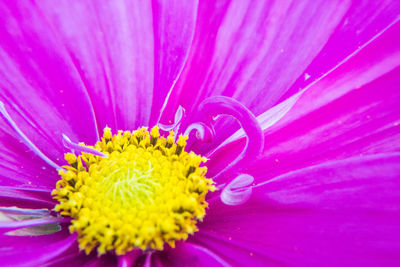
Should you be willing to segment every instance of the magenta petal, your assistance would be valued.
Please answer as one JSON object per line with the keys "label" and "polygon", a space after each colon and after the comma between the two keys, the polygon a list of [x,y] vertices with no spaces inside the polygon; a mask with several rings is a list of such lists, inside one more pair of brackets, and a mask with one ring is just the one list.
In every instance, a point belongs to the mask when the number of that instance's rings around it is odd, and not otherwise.
{"label": "magenta petal", "polygon": [[346,160],[331,162],[288,173],[269,181],[253,189],[253,195],[249,202],[241,206],[231,207],[218,202],[212,202],[204,223],[201,227],[203,234],[195,235],[194,239],[223,256],[232,252],[231,248],[237,246],[254,255],[266,255],[289,264],[322,264],[326,261],[335,266],[351,263],[357,265],[396,266],[400,247],[398,239],[400,235],[400,182],[400,152],[353,158]]}
{"label": "magenta petal", "polygon": [[163,266],[189,266],[193,267],[210,266],[230,266],[230,261],[222,258],[215,252],[201,245],[188,242],[179,242],[174,249],[170,249],[156,256],[161,260]]}
{"label": "magenta petal", "polygon": [[[290,89],[282,98],[283,99],[292,94],[298,92],[298,88],[304,88],[322,76],[349,55],[355,51],[359,50],[364,44],[370,41],[373,36],[380,32],[393,22],[399,19],[400,9],[400,2],[395,0],[373,1],[354,0],[351,5],[345,16],[334,32],[330,37],[328,42],[313,61],[293,85]],[[387,53],[383,49],[382,54]]]}
{"label": "magenta petal", "polygon": [[[263,1],[259,2],[249,1],[204,1],[199,3],[199,11],[197,29],[189,58],[181,77],[172,93],[170,103],[171,114],[166,115],[169,119],[178,105],[182,105],[191,114],[193,110],[203,99],[212,95],[221,95],[232,96],[240,101],[257,115],[298,91],[299,86],[292,86],[298,78],[302,80],[307,67],[312,61],[320,58],[318,66],[323,65],[323,73],[317,72],[313,69],[313,74],[319,77],[372,38],[377,33],[394,21],[399,13],[399,1],[387,1],[376,3],[368,0],[365,4],[361,1],[309,1],[279,2]],[[283,95],[292,87],[289,95]],[[307,79],[309,83],[316,78]],[[336,52],[337,47],[342,49]]]}
{"label": "magenta petal", "polygon": [[[324,162],[329,160],[342,159],[347,157],[394,151],[400,151],[400,108],[398,104],[400,100],[400,92],[398,84],[400,84],[400,68],[368,85],[352,92],[337,100],[328,104],[324,107],[303,116],[284,127],[279,128],[274,132],[265,135],[266,147],[261,160],[255,162],[248,172],[262,181],[289,171]],[[265,171],[265,166],[268,166],[268,171]]]}
{"label": "magenta petal", "polygon": [[169,91],[183,67],[193,35],[195,25],[197,1],[153,1],[139,2],[135,1],[114,3],[106,1],[87,1],[71,5],[68,1],[61,1],[56,4],[51,1],[41,1],[39,5],[41,10],[51,22],[70,54],[74,62],[93,103],[99,127],[103,128],[107,125],[115,129],[126,129],[131,130],[144,125],[148,125],[152,111],[152,125],[156,122],[162,106]]}
{"label": "magenta petal", "polygon": [[27,148],[27,146],[16,138],[0,130],[0,156],[2,160],[0,163],[0,186],[17,186],[46,189],[49,191],[54,187],[58,177],[57,171],[46,163],[40,158]]}
{"label": "magenta petal", "polygon": [[[85,266],[90,267],[102,267],[113,266],[117,266],[117,258],[115,255],[109,254],[105,254],[107,255],[102,255],[104,256],[94,258],[93,260],[85,264]],[[66,267],[71,265],[65,265]],[[57,264],[56,266],[58,266]]]}
{"label": "magenta petal", "polygon": [[[63,44],[57,37],[57,33],[53,31],[51,26],[35,5],[27,1],[16,2],[8,1],[0,3],[0,99],[4,104],[10,115],[34,143],[53,161],[62,162],[62,154],[64,150],[60,138],[62,133],[86,142],[94,142],[97,138],[96,126],[92,107],[78,72]],[[8,147],[6,143],[14,137],[18,142],[19,138],[6,124],[2,115],[0,121],[1,134],[7,133],[6,138],[1,138],[1,146]],[[84,116],[86,120],[78,120],[78,118]]]}
{"label": "magenta petal", "polygon": [[[133,129],[148,122],[150,113],[153,83],[154,52],[153,47],[153,23],[151,2],[125,1],[112,2],[106,1],[88,1],[72,3],[68,1],[41,1],[36,4],[41,13],[50,23],[51,29],[57,33],[60,40],[69,54],[84,85],[87,90],[95,111],[100,130],[107,125],[114,129]],[[74,138],[68,135],[73,140],[80,140]]]}
{"label": "magenta petal", "polygon": [[0,241],[2,249],[0,255],[0,261],[3,266],[36,266],[41,265],[52,259],[61,255],[67,251],[76,242],[76,238],[74,235],[70,235],[67,231],[62,231],[55,234],[33,237],[5,236],[6,235],[0,236]]}
{"label": "magenta petal", "polygon": [[0,186],[0,206],[5,207],[12,206],[16,206],[20,208],[48,208],[52,209],[56,203],[51,198],[50,192],[46,191],[29,188],[21,188]]}
{"label": "magenta petal", "polygon": [[[389,26],[381,32],[377,33],[375,37],[370,42],[351,57],[337,65],[335,69],[325,75],[320,79],[304,89],[295,104],[287,114],[274,128],[282,127],[282,125],[286,125],[299,118],[324,107],[334,101],[336,101],[357,89],[363,89],[362,87],[395,70],[400,64],[400,17],[396,22]],[[383,89],[388,85],[390,85],[390,81],[383,80],[379,85]],[[358,101],[352,105],[360,105]],[[372,92],[367,92],[373,96]],[[376,101],[372,98],[371,101]]]}
{"label": "magenta petal", "polygon": [[[266,146],[262,160],[254,164],[250,174],[266,178],[275,176],[288,171],[335,159],[340,159],[353,156],[395,151],[400,151],[400,108],[398,104],[400,100],[400,68],[367,85],[323,106],[315,111],[306,114],[283,127],[279,127],[274,133],[272,128],[271,133],[266,135]],[[270,166],[268,173],[258,167],[262,165]],[[317,99],[309,94],[310,99]],[[304,105],[306,102],[298,103]]]}
{"label": "magenta petal", "polygon": [[[398,23],[394,22],[392,17],[388,15],[389,20],[381,20],[386,22],[368,33],[370,39],[366,39],[361,45],[357,50],[361,50],[348,58],[346,63],[342,63],[333,70],[331,74],[324,76],[317,84],[313,79],[313,84],[306,90],[314,92],[311,98],[304,98],[300,111],[295,111],[303,115],[305,111],[311,112],[316,110],[321,105],[339,98],[350,91],[368,83],[389,72],[398,65],[399,59],[399,39],[400,33]],[[216,148],[220,144],[224,142],[235,129],[230,122],[219,123],[215,128],[218,138],[211,144],[202,144],[194,151],[205,153]],[[285,113],[284,115],[274,114],[270,119],[271,111],[268,115],[268,106],[264,105],[264,113],[259,116],[259,121],[264,124],[264,128],[269,127],[275,123],[280,119],[282,121],[295,119],[300,114],[288,113],[288,109],[293,108],[293,103],[285,103],[283,110],[279,111]],[[247,94],[248,99],[261,99],[258,95]],[[225,153],[232,158],[236,157],[237,153],[230,151]],[[284,135],[296,132],[289,129],[285,129]],[[280,99],[280,101],[286,98],[288,102],[292,101],[287,99],[291,94]],[[388,12],[392,15],[391,11],[384,11],[379,8],[379,12]],[[301,89],[296,86],[295,91],[297,92]],[[249,104],[250,109],[254,110],[252,104]],[[272,142],[266,141],[266,147]],[[208,162],[211,166],[216,162]],[[315,101],[318,95],[320,101]],[[178,104],[185,106],[182,101]],[[177,104],[171,100],[171,103]],[[188,120],[194,120],[189,117]],[[368,45],[364,44],[368,41]],[[247,89],[243,91],[247,93]],[[237,148],[233,150],[241,150]],[[191,96],[195,95],[192,92]],[[263,92],[266,90],[259,90]],[[230,161],[227,160],[223,163]]]}
{"label": "magenta petal", "polygon": [[75,249],[77,250],[72,250],[72,251],[56,257],[46,263],[46,266],[57,267],[86,266],[87,266],[94,263],[99,261],[100,260],[96,257],[89,256],[83,253],[79,253],[78,248]]}
{"label": "magenta petal", "polygon": [[57,172],[53,166],[51,166],[36,153],[27,146],[23,141],[21,136],[15,135],[15,131],[5,123],[0,114],[0,142],[0,153],[2,160],[0,164],[0,186],[20,186],[28,188],[37,188],[46,189],[50,192],[58,178]]}
{"label": "magenta petal", "polygon": [[88,255],[78,249],[78,243],[76,242],[72,247],[72,248],[65,253],[47,262],[45,266],[54,267],[70,267],[74,266],[96,267],[100,267],[117,266],[116,256],[111,254],[102,255],[98,257],[95,253]]}
{"label": "magenta petal", "polygon": [[[313,1],[312,6],[305,2],[284,3],[264,1],[259,2],[247,1],[204,2],[199,5],[199,18],[192,51],[189,57],[188,63],[173,95],[182,106],[189,109],[199,104],[201,100],[208,96],[222,94],[228,96],[234,96],[247,106],[253,102],[253,112],[257,102],[262,103],[259,107],[267,108],[277,101],[287,88],[296,79],[324,45],[332,32],[348,8],[348,4],[338,5],[332,1]],[[257,100],[252,96],[258,96]]]}
{"label": "magenta petal", "polygon": [[[296,266],[295,262],[291,260],[291,255],[286,255],[282,252],[278,252],[272,248],[265,249],[267,248],[262,247],[255,241],[247,242],[243,242],[235,240],[230,236],[224,236],[215,232],[209,232],[205,230],[201,230],[193,239],[191,242],[194,242],[221,256],[222,258],[227,259],[228,262],[232,263],[231,266],[290,266],[288,265]],[[296,262],[298,266],[300,264]]]}
{"label": "magenta petal", "polygon": [[[264,131],[265,140],[264,150],[261,161],[255,161],[250,171],[251,175],[264,180],[292,170],[301,168],[329,160],[341,159],[362,154],[369,154],[400,150],[400,108],[398,104],[400,100],[400,71],[398,67],[400,60],[400,21],[382,33],[362,50],[325,77],[306,89],[289,111],[276,123],[267,127]],[[208,165],[211,172],[223,168],[223,164],[236,156],[245,140],[240,140],[227,146],[214,155]],[[264,166],[268,166],[267,173]]]}
{"label": "magenta petal", "polygon": [[133,265],[136,261],[143,253],[141,250],[137,249],[134,250],[127,253],[128,254],[118,256],[117,261],[118,259],[118,267],[129,267]]}
{"label": "magenta petal", "polygon": [[169,95],[170,90],[174,87],[187,59],[193,38],[196,24],[197,9],[198,1],[194,0],[179,1],[173,0],[165,1],[153,1],[154,39],[155,60],[154,65],[154,90],[150,125],[154,125],[160,118],[163,106]]}

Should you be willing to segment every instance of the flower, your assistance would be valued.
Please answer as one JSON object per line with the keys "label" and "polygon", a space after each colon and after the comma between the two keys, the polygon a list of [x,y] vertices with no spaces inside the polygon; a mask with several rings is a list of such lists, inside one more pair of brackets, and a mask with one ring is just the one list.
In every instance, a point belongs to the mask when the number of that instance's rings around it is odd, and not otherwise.
{"label": "flower", "polygon": [[[12,235],[0,235],[2,265],[139,265],[334,265],[396,265],[399,251],[400,215],[399,205],[400,195],[400,135],[399,85],[400,69],[400,3],[396,1],[179,1],[78,1],[44,1],[5,1],[0,4],[0,35],[1,141],[0,204],[2,213],[15,220],[0,222],[1,233],[17,229]],[[113,157],[111,152],[123,152],[124,136],[116,137],[110,151],[98,144],[101,130],[105,128],[103,139],[107,141],[111,136],[106,126],[114,130],[134,130],[157,125],[167,131],[144,133],[150,142],[155,137],[167,150],[168,130],[188,135],[188,140],[173,139],[174,153],[186,145],[185,152],[194,151],[193,160],[207,157],[205,177],[214,179],[215,192],[210,182],[206,199],[209,204],[202,222],[202,201],[188,203],[199,210],[195,218],[199,231],[177,241],[175,249],[164,243],[163,249],[134,249],[130,252],[113,250],[98,257],[94,250],[87,255],[78,248],[79,232],[67,230],[76,218],[59,215],[79,207],[70,204],[53,211],[58,202],[51,195],[60,177],[68,182],[66,170],[80,169],[82,174],[103,178],[106,168],[97,167]],[[96,165],[97,174],[85,169],[72,154],[66,154],[72,150]],[[193,167],[199,175],[204,173],[199,160]],[[184,162],[179,160],[178,168],[191,168]],[[55,191],[54,196],[63,204],[61,194]],[[152,153],[153,149],[148,143],[143,149]],[[57,189],[68,188],[60,182]],[[150,167],[139,174],[146,176]],[[68,162],[71,167],[60,168]],[[120,140],[123,147],[115,147]]]}

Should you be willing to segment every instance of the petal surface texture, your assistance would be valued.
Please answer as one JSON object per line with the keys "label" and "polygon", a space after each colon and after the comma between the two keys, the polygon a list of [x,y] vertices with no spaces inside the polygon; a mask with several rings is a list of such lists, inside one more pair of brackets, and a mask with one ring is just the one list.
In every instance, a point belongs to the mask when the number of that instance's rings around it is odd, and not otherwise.
{"label": "petal surface texture", "polygon": [[[399,151],[400,147],[399,134],[400,111],[397,103],[400,99],[399,81],[400,73],[400,22],[395,22],[353,56],[338,66],[331,72],[302,91],[296,97],[294,103],[290,103],[291,99],[285,100],[290,107],[280,119],[270,125],[268,117],[264,121],[263,114],[258,117],[259,121],[264,129],[264,150],[260,160],[255,161],[249,172],[257,179],[267,179],[290,171],[326,161],[356,156],[362,154],[371,154],[395,151]],[[245,140],[240,138],[228,145],[220,147],[219,151],[212,156],[209,166],[211,172],[223,168],[224,164],[237,156]]]}
{"label": "petal surface texture", "polygon": [[[157,266],[339,266],[351,264],[357,266],[397,266],[400,247],[400,1],[325,0],[211,1],[186,0],[118,1],[95,0],[81,1],[16,1],[0,1],[0,202],[1,212],[19,212],[26,216],[46,210],[50,213],[25,220],[0,221],[0,265],[11,266]],[[240,175],[216,183],[217,191],[209,194],[209,207],[197,233],[188,239],[162,251],[135,251],[119,257],[109,253],[100,257],[79,252],[76,236],[69,234],[64,217],[51,217],[55,203],[50,194],[59,176],[54,166],[64,165],[64,153],[70,150],[63,143],[63,136],[67,136],[70,144],[95,144],[103,128],[108,126],[115,130],[133,130],[159,123],[184,134],[190,124],[207,131],[210,142],[191,141],[189,149],[211,159],[206,163],[208,177],[214,177],[238,158]],[[259,127],[260,144],[243,164],[239,156],[247,144],[244,132],[231,117],[210,118],[209,126],[200,120],[199,106],[208,97],[229,97],[242,104]],[[3,232],[53,224],[63,229],[50,235],[36,236],[8,236]]]}
{"label": "petal surface texture", "polygon": [[193,239],[216,253],[229,262],[244,265],[248,264],[255,265],[263,263],[297,265],[317,265],[321,264],[338,265],[349,263],[365,265],[378,265],[395,266],[400,245],[398,240],[400,213],[398,203],[400,199],[400,187],[398,180],[400,176],[400,153],[391,153],[334,161],[288,173],[268,181],[253,188],[252,199],[244,205],[233,207],[224,206],[219,200],[211,203],[210,210],[200,231]]}
{"label": "petal surface texture", "polygon": [[[174,108],[169,109],[171,118],[179,103],[190,113],[203,99],[212,95],[224,95],[234,97],[258,115],[302,88],[327,72],[389,25],[398,17],[400,10],[400,3],[393,1],[366,2],[360,1],[320,1],[203,1],[199,3],[197,27],[190,55],[181,77],[172,94],[171,104]],[[305,71],[313,76],[300,86],[295,82],[299,78],[303,79]],[[286,91],[291,92],[284,97]]]}
{"label": "petal surface texture", "polygon": [[68,231],[62,231],[55,234],[32,237],[30,236],[14,236],[0,235],[0,240],[2,248],[2,252],[0,255],[0,260],[3,266],[29,266],[36,265],[34,266],[42,265],[54,258],[60,256],[73,246],[76,241],[74,235],[70,235]]}

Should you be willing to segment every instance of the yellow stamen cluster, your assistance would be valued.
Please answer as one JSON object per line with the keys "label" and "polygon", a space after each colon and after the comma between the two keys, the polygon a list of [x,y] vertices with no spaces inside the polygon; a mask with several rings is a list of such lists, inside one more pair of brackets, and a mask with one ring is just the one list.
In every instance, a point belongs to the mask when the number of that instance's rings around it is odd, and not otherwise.
{"label": "yellow stamen cluster", "polygon": [[180,136],[175,143],[173,131],[166,137],[161,136],[157,127],[153,127],[150,133],[145,127],[132,132],[126,131],[119,131],[117,135],[112,135],[110,128],[105,128],[102,140],[96,143],[95,148],[108,156],[107,158],[84,153],[78,156],[69,153],[64,156],[69,165],[65,166],[66,172],[60,171],[62,179],[57,182],[56,188],[52,193],[59,202],[55,209],[63,215],[72,217],[70,232],[77,232],[80,249],[88,254],[96,247],[98,254],[103,254],[110,250],[119,255],[124,254],[135,248],[162,250],[165,242],[174,247],[176,240],[185,240],[189,235],[197,231],[196,222],[203,219],[207,205],[205,197],[209,190],[214,191],[213,182],[205,177],[206,167],[199,167],[200,163],[206,160],[192,152],[185,152],[186,137]]}

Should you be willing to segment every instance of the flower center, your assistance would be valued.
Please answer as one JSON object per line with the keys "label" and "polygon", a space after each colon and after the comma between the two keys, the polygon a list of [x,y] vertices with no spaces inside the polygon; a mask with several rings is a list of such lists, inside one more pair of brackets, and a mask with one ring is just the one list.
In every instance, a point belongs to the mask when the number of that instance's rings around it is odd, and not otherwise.
{"label": "flower center", "polygon": [[102,140],[96,143],[94,148],[109,157],[103,157],[83,152],[78,157],[68,152],[65,157],[69,164],[63,167],[68,171],[60,171],[61,178],[52,193],[59,202],[54,209],[64,215],[72,217],[70,232],[77,232],[80,249],[88,254],[96,247],[98,254],[103,254],[110,250],[119,255],[124,254],[135,248],[162,250],[165,242],[174,247],[176,240],[186,240],[189,234],[193,234],[197,230],[196,223],[205,217],[205,210],[208,205],[205,199],[207,192],[215,190],[212,180],[205,178],[206,168],[198,166],[207,160],[192,152],[188,153],[184,150],[187,138],[180,135],[176,143],[172,130],[167,138],[160,135],[158,127],[153,127],[150,133],[145,127],[132,132],[126,131],[119,131],[117,135],[112,135],[110,128],[105,128]]}

